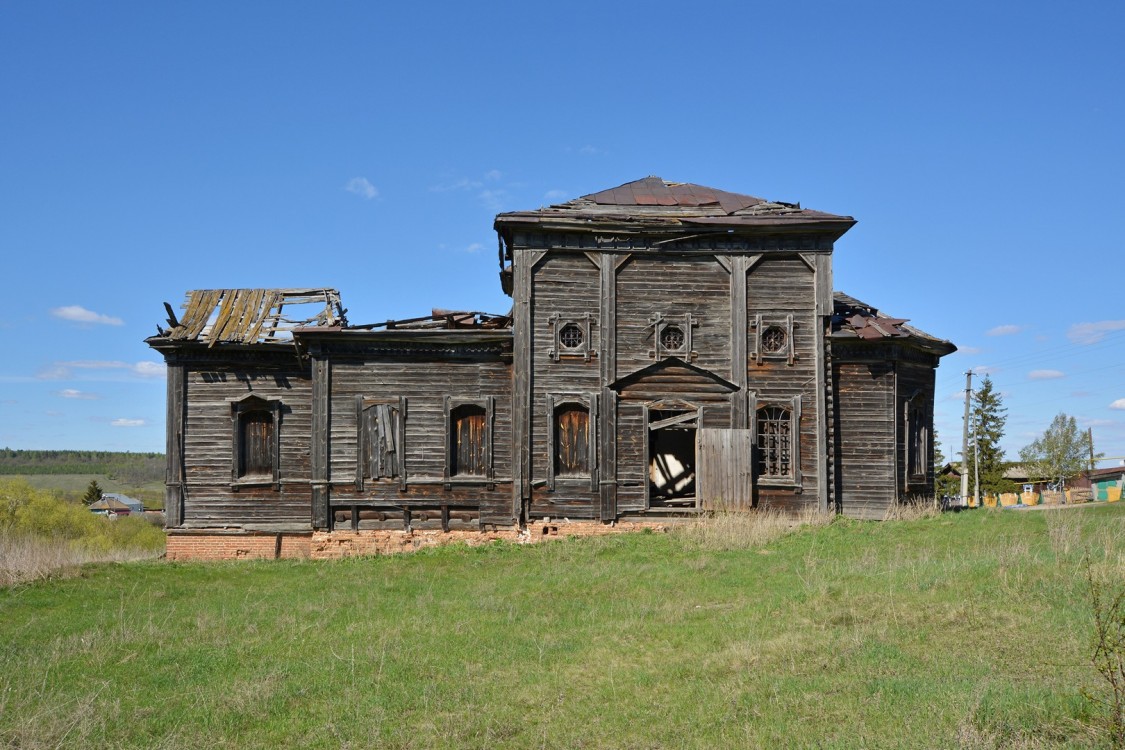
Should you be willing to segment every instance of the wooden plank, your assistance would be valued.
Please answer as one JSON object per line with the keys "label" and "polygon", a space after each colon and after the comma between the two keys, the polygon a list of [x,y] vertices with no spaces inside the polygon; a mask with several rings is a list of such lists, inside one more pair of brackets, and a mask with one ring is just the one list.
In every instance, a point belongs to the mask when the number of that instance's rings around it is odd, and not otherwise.
{"label": "wooden plank", "polygon": [[165,523],[168,528],[180,527],[184,519],[184,464],[183,443],[185,424],[185,396],[184,365],[169,362],[167,366],[166,394],[166,468],[164,501]]}
{"label": "wooden plank", "polygon": [[329,437],[330,433],[329,416],[329,399],[331,391],[330,375],[331,371],[329,359],[321,357],[315,357],[312,364],[312,437],[311,454],[312,526],[317,529],[327,529],[330,525],[328,510],[330,501],[329,496]]}
{"label": "wooden plank", "polygon": [[[731,357],[730,380],[739,387],[741,393],[745,394],[747,387],[747,358],[748,320],[747,315],[746,280],[749,258],[743,255],[735,255],[728,260],[730,276],[730,347]],[[744,398],[733,398],[732,403],[731,428],[746,428],[747,418]]]}
{"label": "wooden plank", "polygon": [[747,429],[723,429],[708,428],[698,430],[698,494],[701,507],[711,510],[747,510],[753,507],[753,453],[754,435]]}

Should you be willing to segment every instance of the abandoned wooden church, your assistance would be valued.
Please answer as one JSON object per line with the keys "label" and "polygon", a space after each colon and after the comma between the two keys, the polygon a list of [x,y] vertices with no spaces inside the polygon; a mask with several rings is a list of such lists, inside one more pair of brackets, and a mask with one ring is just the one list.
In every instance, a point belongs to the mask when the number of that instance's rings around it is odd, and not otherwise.
{"label": "abandoned wooden church", "polygon": [[[508,531],[553,520],[627,523],[722,508],[815,508],[875,519],[904,497],[932,495],[932,429],[935,368],[956,347],[832,289],[833,244],[855,223],[853,219],[725,191],[650,177],[551,207],[497,215],[501,285],[514,301],[509,315],[435,311],[423,318],[372,325],[350,325],[332,289],[190,291],[184,309],[146,343],[163,354],[168,365],[166,514],[170,555],[195,556],[307,554],[362,535]],[[296,320],[293,311],[312,306],[315,313]]]}

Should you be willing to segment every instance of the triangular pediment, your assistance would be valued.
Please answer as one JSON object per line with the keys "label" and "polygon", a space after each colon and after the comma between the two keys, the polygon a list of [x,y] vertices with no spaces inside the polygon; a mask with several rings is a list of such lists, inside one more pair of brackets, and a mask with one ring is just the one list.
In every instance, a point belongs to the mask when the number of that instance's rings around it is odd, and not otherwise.
{"label": "triangular pediment", "polygon": [[639,386],[647,390],[666,385],[669,392],[728,393],[739,390],[739,386],[708,370],[699,367],[676,357],[668,357],[624,376],[611,383],[609,387],[617,392],[622,393]]}

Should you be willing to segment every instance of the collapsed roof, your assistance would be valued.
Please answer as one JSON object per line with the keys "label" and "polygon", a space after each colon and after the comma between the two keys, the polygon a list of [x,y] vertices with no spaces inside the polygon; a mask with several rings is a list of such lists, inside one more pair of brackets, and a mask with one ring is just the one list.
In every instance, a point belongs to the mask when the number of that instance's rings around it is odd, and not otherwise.
{"label": "collapsed roof", "polygon": [[957,350],[951,342],[935,337],[907,324],[907,319],[894,318],[881,313],[878,309],[842,292],[834,292],[834,307],[831,330],[833,339],[858,339],[866,341],[878,341],[892,339],[906,339],[938,352],[940,357]]}
{"label": "collapsed roof", "polygon": [[[212,346],[216,343],[292,343],[292,330],[309,326],[324,327],[346,326],[346,310],[342,307],[338,291],[330,288],[299,288],[295,289],[218,289],[189,291],[182,306],[183,314],[177,318],[170,304],[165,303],[170,328],[166,330],[158,326],[158,337],[179,341],[198,341]],[[302,317],[294,314],[294,310],[308,314]]]}

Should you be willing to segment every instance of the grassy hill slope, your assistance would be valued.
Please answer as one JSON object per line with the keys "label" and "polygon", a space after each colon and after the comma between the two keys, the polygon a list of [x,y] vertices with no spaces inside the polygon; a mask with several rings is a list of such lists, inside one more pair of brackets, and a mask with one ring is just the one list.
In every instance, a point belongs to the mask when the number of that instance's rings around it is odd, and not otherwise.
{"label": "grassy hill slope", "polygon": [[1091,627],[1083,560],[1089,554],[1095,576],[1125,582],[1125,506],[1043,512],[974,512],[917,521],[834,524],[801,530],[758,549],[720,550],[679,534],[643,534],[521,547],[443,548],[407,556],[340,561],[215,564],[139,563],[92,568],[82,577],[0,591],[0,745],[30,748],[53,746],[239,748],[316,747],[624,748],[807,747],[1094,747],[1105,741],[1096,728],[1099,715],[1080,689],[1105,693],[1089,663]]}

